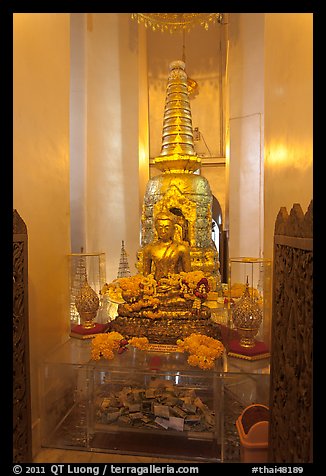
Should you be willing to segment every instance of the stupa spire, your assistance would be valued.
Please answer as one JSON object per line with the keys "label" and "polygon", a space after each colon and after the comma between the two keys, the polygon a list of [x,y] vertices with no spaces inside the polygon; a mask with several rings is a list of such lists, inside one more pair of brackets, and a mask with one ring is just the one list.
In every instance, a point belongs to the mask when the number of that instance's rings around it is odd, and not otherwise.
{"label": "stupa spire", "polygon": [[162,138],[162,147],[160,155],[154,159],[155,166],[164,172],[195,172],[200,166],[201,160],[197,155],[194,146],[193,138],[192,119],[190,106],[189,95],[187,88],[187,75],[185,71],[185,63],[179,60],[171,62],[169,67],[170,71],[168,79],[164,114]]}
{"label": "stupa spire", "polygon": [[129,266],[127,254],[125,249],[124,240],[122,240],[121,249],[120,259],[118,273],[117,278],[126,277],[131,276],[131,274]]}

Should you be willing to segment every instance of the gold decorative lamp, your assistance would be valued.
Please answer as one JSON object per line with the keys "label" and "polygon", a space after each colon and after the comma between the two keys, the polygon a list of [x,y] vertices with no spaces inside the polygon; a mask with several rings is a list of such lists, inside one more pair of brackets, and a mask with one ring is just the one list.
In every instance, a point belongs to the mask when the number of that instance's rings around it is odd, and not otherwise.
{"label": "gold decorative lamp", "polygon": [[138,23],[143,23],[147,29],[149,26],[153,31],[168,32],[172,34],[181,30],[189,31],[197,25],[203,26],[206,31],[210,27],[208,26],[217,22],[221,23],[223,20],[223,13],[132,13],[131,16],[133,19],[137,19]]}

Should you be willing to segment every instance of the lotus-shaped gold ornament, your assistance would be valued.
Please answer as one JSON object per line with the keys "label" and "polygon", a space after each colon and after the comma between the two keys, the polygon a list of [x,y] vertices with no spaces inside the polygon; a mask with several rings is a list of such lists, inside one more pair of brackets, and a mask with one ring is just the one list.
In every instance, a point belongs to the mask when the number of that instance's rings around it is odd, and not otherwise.
{"label": "lotus-shaped gold ornament", "polygon": [[262,310],[252,297],[250,295],[248,279],[247,279],[245,290],[242,296],[234,305],[232,309],[232,318],[234,325],[240,336],[240,346],[248,348],[255,346],[255,337],[257,334],[262,321],[263,315]]}
{"label": "lotus-shaped gold ornament", "polygon": [[86,276],[84,283],[76,295],[75,300],[75,305],[79,314],[81,319],[81,323],[84,328],[89,329],[95,327],[94,319],[96,317],[99,306],[99,298],[97,294],[91,287],[88,283]]}

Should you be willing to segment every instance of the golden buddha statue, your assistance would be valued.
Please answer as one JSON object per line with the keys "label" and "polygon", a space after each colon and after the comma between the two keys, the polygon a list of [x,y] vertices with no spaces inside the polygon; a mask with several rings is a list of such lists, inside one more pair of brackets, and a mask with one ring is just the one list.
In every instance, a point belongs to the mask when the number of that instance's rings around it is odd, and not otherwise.
{"label": "golden buddha statue", "polygon": [[150,274],[154,274],[155,281],[159,282],[161,278],[166,278],[170,274],[177,274],[183,271],[188,273],[191,269],[190,249],[188,243],[184,241],[179,242],[174,239],[175,225],[175,219],[173,213],[162,212],[157,214],[155,221],[155,228],[157,233],[158,239],[145,246],[143,253],[143,274],[146,276]]}
{"label": "golden buddha statue", "polygon": [[[168,211],[174,215],[175,225],[175,239],[180,247],[182,242],[186,242],[189,246],[191,271],[203,271],[206,275],[214,277],[217,287],[220,283],[218,252],[212,238],[212,206],[213,196],[208,181],[204,176],[194,173],[201,167],[201,159],[197,156],[194,145],[193,136],[192,120],[185,65],[184,61],[173,61],[170,65],[167,85],[162,134],[162,146],[160,155],[154,159],[154,164],[162,173],[153,177],[148,181],[143,203],[142,214],[141,246],[137,254],[137,268],[140,274],[146,274],[150,273],[147,251],[155,252],[156,257],[152,261],[157,261],[159,257],[163,258],[164,250],[167,246],[162,239],[159,245],[153,245],[157,234],[156,223],[156,217],[162,212]],[[170,258],[170,273],[174,266]]]}

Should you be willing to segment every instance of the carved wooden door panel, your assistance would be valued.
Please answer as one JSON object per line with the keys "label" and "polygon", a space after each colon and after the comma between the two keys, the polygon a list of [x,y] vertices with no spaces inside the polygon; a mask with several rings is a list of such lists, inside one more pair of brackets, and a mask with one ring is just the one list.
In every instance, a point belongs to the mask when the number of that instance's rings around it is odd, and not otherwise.
{"label": "carved wooden door panel", "polygon": [[30,397],[29,342],[28,319],[28,266],[27,229],[25,224],[15,209],[13,215],[13,463],[26,462],[32,462],[31,408]]}
{"label": "carved wooden door panel", "polygon": [[304,463],[312,462],[312,406],[313,402],[312,390],[313,302],[313,208],[312,200],[305,216],[299,204],[294,204],[289,216],[284,206],[280,210],[275,223],[274,244],[273,279],[272,336],[270,405],[269,462]]}

